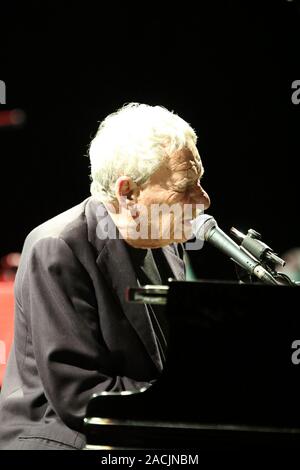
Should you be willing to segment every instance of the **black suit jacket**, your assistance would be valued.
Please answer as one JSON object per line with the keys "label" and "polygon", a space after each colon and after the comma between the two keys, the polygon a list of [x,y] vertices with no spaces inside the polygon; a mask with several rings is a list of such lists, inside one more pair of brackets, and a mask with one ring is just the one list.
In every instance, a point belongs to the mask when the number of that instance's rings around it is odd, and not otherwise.
{"label": "black suit jacket", "polygon": [[[97,210],[105,207],[89,197],[79,205],[48,221],[32,231],[25,242],[15,284],[15,332],[0,400],[0,449],[81,449],[85,443],[82,427],[87,403],[93,393],[109,391],[138,390],[158,377],[163,369],[152,326],[144,305],[127,303],[123,294],[127,286],[137,286],[137,281],[124,240],[104,238],[104,225],[98,222]],[[175,244],[162,249],[176,278],[184,279],[184,267]]]}

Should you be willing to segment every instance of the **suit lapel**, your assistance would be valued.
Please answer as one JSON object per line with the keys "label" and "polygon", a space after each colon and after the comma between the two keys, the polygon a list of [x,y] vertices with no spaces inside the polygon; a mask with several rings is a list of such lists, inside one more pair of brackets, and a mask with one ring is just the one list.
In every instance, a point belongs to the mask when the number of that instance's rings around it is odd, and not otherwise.
{"label": "suit lapel", "polygon": [[154,331],[149,317],[146,310],[145,305],[132,303],[126,301],[125,295],[127,287],[138,287],[136,276],[123,240],[109,240],[100,254],[97,260],[97,264],[104,275],[113,292],[117,293],[118,299],[127,318],[138,335],[157,368],[161,371],[161,362],[158,348],[157,347]]}

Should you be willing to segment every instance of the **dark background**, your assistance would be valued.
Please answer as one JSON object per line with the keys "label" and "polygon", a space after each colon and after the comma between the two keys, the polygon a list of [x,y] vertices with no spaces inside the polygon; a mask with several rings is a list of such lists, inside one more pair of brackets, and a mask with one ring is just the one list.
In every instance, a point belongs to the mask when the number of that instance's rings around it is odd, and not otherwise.
{"label": "dark background", "polygon": [[[0,110],[20,108],[26,111],[27,121],[23,129],[0,130],[1,180],[1,227],[0,256],[12,251],[20,251],[25,237],[32,228],[89,196],[89,165],[87,149],[100,121],[125,103],[132,101],[163,105],[179,114],[194,127],[198,135],[198,147],[206,169],[203,185],[211,196],[212,204],[209,211],[227,233],[232,225],[243,231],[251,227],[262,233],[264,241],[279,253],[300,244],[300,235],[298,203],[299,183],[298,162],[300,146],[298,134],[300,107],[291,103],[292,82],[300,78],[300,3],[283,0],[263,1],[191,1],[177,3],[167,1],[121,2],[1,2],[1,26],[0,79],[7,83],[7,103]],[[203,250],[191,254],[199,277],[236,278],[233,266],[224,256],[206,245]]]}

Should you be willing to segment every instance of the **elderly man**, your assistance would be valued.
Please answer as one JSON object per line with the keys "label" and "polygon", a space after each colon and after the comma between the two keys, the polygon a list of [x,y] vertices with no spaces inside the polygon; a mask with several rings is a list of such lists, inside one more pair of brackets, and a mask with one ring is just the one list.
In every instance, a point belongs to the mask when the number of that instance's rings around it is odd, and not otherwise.
{"label": "elderly man", "polygon": [[82,426],[87,403],[92,394],[104,391],[138,390],[151,384],[162,371],[168,339],[168,327],[162,310],[147,306],[127,303],[124,296],[126,287],[152,283],[163,284],[169,277],[184,279],[184,267],[177,245],[191,237],[190,222],[199,208],[206,209],[210,200],[200,184],[203,168],[196,146],[196,134],[190,126],[177,115],[161,107],[132,103],[111,114],[102,122],[90,148],[91,172],[91,197],[33,230],[26,239],[16,280],[15,293],[15,335],[1,395],[0,414],[0,449],[81,449],[84,445]]}

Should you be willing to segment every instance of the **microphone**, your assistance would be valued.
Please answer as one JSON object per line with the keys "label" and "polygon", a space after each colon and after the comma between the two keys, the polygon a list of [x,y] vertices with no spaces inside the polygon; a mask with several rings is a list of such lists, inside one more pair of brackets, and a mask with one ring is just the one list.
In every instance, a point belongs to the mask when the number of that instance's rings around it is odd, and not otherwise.
{"label": "microphone", "polygon": [[268,284],[277,285],[277,283],[273,276],[261,265],[259,261],[246,250],[238,245],[225,233],[219,228],[217,222],[212,216],[206,214],[202,214],[192,221],[192,227],[194,235],[197,239],[203,240],[208,242],[230,257],[231,260],[247,271],[250,275],[254,275],[262,281]]}

